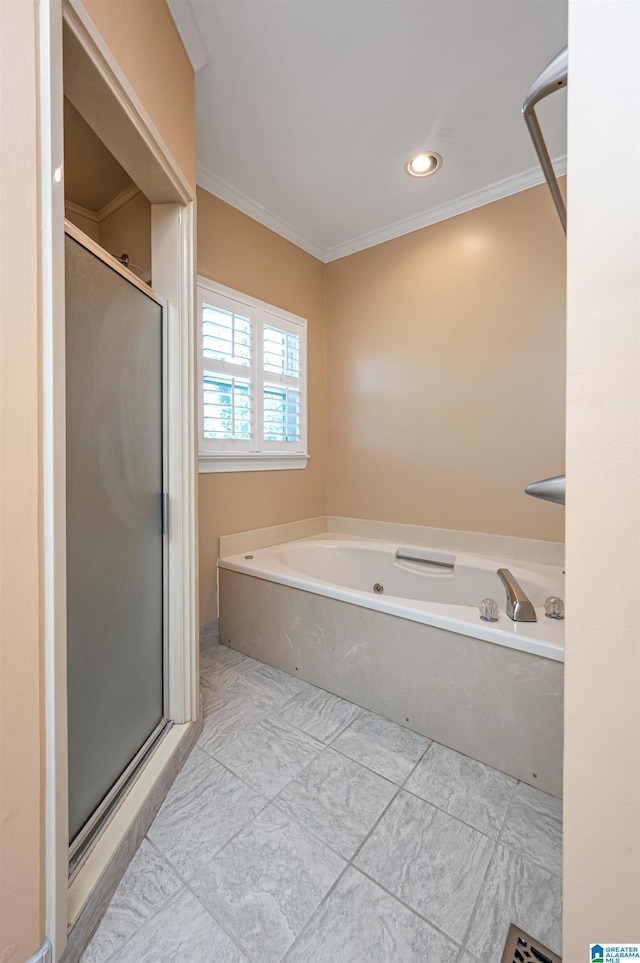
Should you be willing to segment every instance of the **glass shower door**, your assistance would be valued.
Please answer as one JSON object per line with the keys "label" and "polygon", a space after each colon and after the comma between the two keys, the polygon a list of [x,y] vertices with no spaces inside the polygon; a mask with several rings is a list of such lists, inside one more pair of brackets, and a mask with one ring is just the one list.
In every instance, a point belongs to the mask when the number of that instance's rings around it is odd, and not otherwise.
{"label": "glass shower door", "polygon": [[69,805],[69,837],[72,844],[83,838],[142,749],[163,723],[163,538],[162,515],[163,469],[163,311],[160,303],[102,260],[98,248],[89,249],[67,233],[66,252],[67,582]]}

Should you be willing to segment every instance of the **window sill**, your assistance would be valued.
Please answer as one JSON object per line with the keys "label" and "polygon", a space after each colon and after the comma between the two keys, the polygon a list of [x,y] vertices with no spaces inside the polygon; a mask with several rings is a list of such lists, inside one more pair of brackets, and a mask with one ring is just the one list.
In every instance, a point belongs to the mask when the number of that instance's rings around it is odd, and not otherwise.
{"label": "window sill", "polygon": [[199,453],[199,473],[233,472],[279,470],[305,469],[310,456],[305,454],[277,453],[271,452],[267,453],[248,453],[244,454],[232,453]]}

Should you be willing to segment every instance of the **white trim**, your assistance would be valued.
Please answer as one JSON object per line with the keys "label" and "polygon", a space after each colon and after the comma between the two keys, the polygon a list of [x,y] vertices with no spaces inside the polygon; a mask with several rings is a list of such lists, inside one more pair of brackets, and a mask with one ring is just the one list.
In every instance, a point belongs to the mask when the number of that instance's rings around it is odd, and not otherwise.
{"label": "white trim", "polygon": [[204,34],[198,20],[196,12],[190,0],[167,0],[167,5],[195,73],[210,62],[211,58]]}
{"label": "white trim", "polygon": [[282,452],[250,452],[245,454],[241,453],[199,453],[199,473],[259,471],[305,469],[310,457],[306,454]]}
{"label": "white trim", "polygon": [[152,204],[152,272],[154,280],[168,300],[167,387],[169,527],[168,542],[168,696],[167,715],[175,724],[197,719],[199,705],[197,658],[198,625],[196,592],[197,542],[195,475],[196,464],[195,377],[195,332],[193,323],[195,298],[194,202],[185,206],[178,204]]}
{"label": "white trim", "polygon": [[197,274],[197,285],[206,289],[215,294],[219,294],[244,306],[248,305],[260,310],[264,310],[278,318],[286,319],[296,325],[303,321],[306,325],[306,319],[290,311],[231,288],[205,276]]}
{"label": "white trim", "polygon": [[268,228],[319,260],[326,263],[326,251],[320,246],[301,233],[289,223],[265,208],[198,164],[196,170],[196,176],[197,184],[209,192]]}
{"label": "white trim", "polygon": [[[360,236],[327,249],[324,253],[324,259],[327,263],[421,229],[536,186],[544,182],[544,177],[539,165],[445,203]],[[552,162],[557,176],[566,174],[566,155]]]}
{"label": "white trim", "polygon": [[42,539],[44,634],[44,697],[45,791],[44,814],[45,932],[51,943],[55,960],[60,957],[67,941],[68,793],[67,777],[68,763],[66,623],[66,408],[64,316],[65,312],[64,183],[54,177],[64,166],[62,35],[62,8],[60,0],[52,0],[47,4],[38,4],[40,176],[42,375]]}
{"label": "white trim", "polygon": [[[163,192],[165,202],[169,187],[174,195],[172,199],[187,205],[193,198],[193,190],[152,120],[96,27],[81,0],[62,0],[65,22],[85,55],[97,69],[103,85],[84,85],[83,78],[70,72],[64,79],[73,89],[72,103],[93,128],[109,127],[109,133],[121,143],[122,127],[117,130],[112,127],[115,101],[133,125],[145,151],[143,163],[138,149],[133,153],[138,174],[133,179],[152,203],[162,201],[157,192]],[[120,152],[109,143],[103,133],[102,139],[118,161]],[[148,169],[148,154],[153,155],[157,170]],[[127,174],[131,165],[126,165]]]}
{"label": "white trim", "polygon": [[[413,232],[536,186],[545,181],[539,165],[432,208],[330,247],[323,248],[308,238],[291,225],[246,196],[198,164],[196,171],[198,185],[293,243],[325,264]],[[567,168],[567,157],[563,155],[552,162],[557,176],[565,176]]]}

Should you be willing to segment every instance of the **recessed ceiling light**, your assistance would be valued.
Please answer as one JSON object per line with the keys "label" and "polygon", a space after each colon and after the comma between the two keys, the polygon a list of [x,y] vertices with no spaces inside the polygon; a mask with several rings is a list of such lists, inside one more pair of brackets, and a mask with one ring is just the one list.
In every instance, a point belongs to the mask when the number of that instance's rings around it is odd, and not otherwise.
{"label": "recessed ceiling light", "polygon": [[413,176],[422,177],[435,173],[442,166],[442,157],[436,153],[431,151],[421,153],[416,155],[408,161],[406,168],[407,172]]}

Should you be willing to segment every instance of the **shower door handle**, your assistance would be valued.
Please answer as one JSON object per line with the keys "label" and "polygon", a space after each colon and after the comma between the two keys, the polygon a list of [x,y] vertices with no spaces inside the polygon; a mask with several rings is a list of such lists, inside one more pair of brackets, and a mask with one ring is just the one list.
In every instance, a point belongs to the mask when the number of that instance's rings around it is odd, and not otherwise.
{"label": "shower door handle", "polygon": [[169,492],[163,492],[161,498],[162,496],[162,533],[164,537],[169,535]]}

